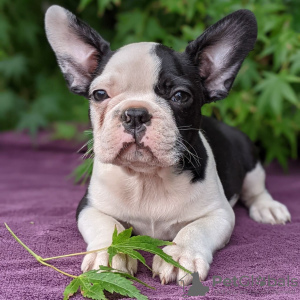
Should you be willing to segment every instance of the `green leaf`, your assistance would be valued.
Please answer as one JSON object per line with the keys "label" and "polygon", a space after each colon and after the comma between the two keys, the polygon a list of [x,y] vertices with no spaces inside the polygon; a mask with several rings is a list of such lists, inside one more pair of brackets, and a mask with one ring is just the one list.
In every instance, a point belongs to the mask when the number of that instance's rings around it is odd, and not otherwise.
{"label": "green leaf", "polygon": [[182,27],[183,37],[186,41],[188,41],[196,39],[199,35],[199,33],[203,32],[204,30],[203,24],[199,23],[201,24],[197,24],[193,27],[187,25],[183,25]]}
{"label": "green leaf", "polygon": [[11,56],[11,57],[1,61],[0,64],[0,73],[3,77],[4,79],[11,80],[15,80],[17,81],[21,79],[21,77],[25,75],[27,71],[27,60],[25,56],[21,54],[17,54],[13,56]]}
{"label": "green leaf", "polygon": [[261,92],[258,101],[258,107],[261,112],[265,113],[271,108],[276,115],[282,115],[282,110],[284,99],[295,105],[300,106],[299,101],[296,95],[289,82],[295,80],[294,76],[290,76],[284,71],[280,72],[279,74],[268,72],[264,72],[265,78],[261,82],[261,83],[256,86],[255,90]]}
{"label": "green leaf", "polygon": [[244,90],[248,90],[252,88],[252,87],[255,82],[259,82],[261,79],[261,77],[258,71],[258,64],[254,61],[248,58],[247,58],[243,64],[240,70],[236,79],[235,84],[241,84],[241,85]]}
{"label": "green leaf", "polygon": [[[116,226],[113,233],[112,241],[114,241],[112,243],[118,244],[123,242],[129,240],[130,237],[132,233],[132,227],[126,229],[118,234]],[[146,263],[145,258],[138,252],[132,249],[127,249],[127,253],[126,254],[135,259],[137,259],[143,263],[144,265],[148,267]],[[112,258],[120,251],[115,247],[111,247],[108,249],[109,257],[109,264],[112,265]]]}
{"label": "green leaf", "polygon": [[97,0],[98,6],[98,14],[101,15],[102,15],[105,10],[105,9],[109,9],[112,8],[112,4],[119,5],[121,0]]}
{"label": "green leaf", "polygon": [[299,104],[299,102],[294,90],[292,88],[288,83],[284,82],[282,82],[280,88],[281,86],[281,93],[285,99],[292,103],[293,104]]}
{"label": "green leaf", "polygon": [[6,92],[6,90],[1,92],[0,111],[0,121],[3,117],[3,119],[8,115],[11,113],[13,113],[16,108],[16,107],[21,108],[20,106],[22,105],[22,99],[19,98],[17,94],[12,91],[8,90]]}
{"label": "green leaf", "polygon": [[116,226],[115,227],[113,234],[113,243],[117,243],[116,244],[127,240],[131,237],[132,233],[132,229],[134,229],[131,227],[127,229],[126,229],[118,234],[118,232]]}
{"label": "green leaf", "polygon": [[177,262],[172,259],[172,257],[167,254],[161,249],[158,247],[169,245],[174,245],[174,242],[164,241],[147,236],[139,236],[141,235],[130,237],[133,228],[125,229],[122,233],[116,234],[117,229],[115,228],[114,232],[111,246],[107,250],[109,254],[109,261],[111,265],[113,256],[119,253],[123,253],[128,255],[133,258],[140,260],[143,264],[149,268],[144,259],[136,250],[141,250],[146,251],[159,256],[167,262],[173,265],[178,268],[180,268],[186,272],[191,274],[191,272],[183,267]]}
{"label": "green leaf", "polygon": [[100,265],[99,268],[100,270],[105,271],[113,271],[115,274],[119,274],[137,282],[147,287],[155,290],[155,288],[151,286],[150,286],[144,282],[133,276],[127,273],[120,270],[115,269],[110,267]]}
{"label": "green leaf", "polygon": [[64,300],[67,300],[73,295],[77,292],[80,286],[80,279],[78,278],[76,278],[72,280],[70,284],[66,287],[63,294],[64,296]]}
{"label": "green leaf", "polygon": [[86,182],[90,177],[92,173],[93,167],[93,159],[91,158],[87,158],[78,166],[73,170],[73,172],[67,177],[71,177],[74,178],[74,182],[77,183],[81,182],[83,184],[87,183]]}
{"label": "green leaf", "polygon": [[31,136],[35,137],[39,128],[43,128],[47,126],[48,123],[46,118],[42,115],[37,112],[33,111],[29,111],[31,112],[23,113],[22,115],[17,126],[17,129],[21,131],[24,130],[28,130],[31,135]]}
{"label": "green leaf", "polygon": [[144,300],[148,299],[146,296],[142,295],[138,289],[134,286],[132,281],[125,277],[130,277],[121,273],[109,272],[100,272],[100,274],[98,270],[92,270],[82,274],[72,281],[70,285],[66,289],[64,293],[65,298],[63,300],[68,299],[68,292],[73,293],[79,286],[83,296],[89,298],[97,300],[101,300],[106,299],[104,292],[105,291],[112,293],[116,292],[124,296],[135,298],[139,300]]}
{"label": "green leaf", "polygon": [[291,74],[295,75],[300,73],[300,50],[298,50],[291,58],[291,65],[290,70],[289,70]]}
{"label": "green leaf", "polygon": [[88,4],[89,4],[94,0],[80,0],[79,6],[78,9],[80,11],[84,10]]}
{"label": "green leaf", "polygon": [[54,139],[71,140],[75,138],[77,134],[77,129],[75,125],[66,123],[67,122],[56,122],[54,125],[55,132],[54,133],[52,136],[53,140]]}

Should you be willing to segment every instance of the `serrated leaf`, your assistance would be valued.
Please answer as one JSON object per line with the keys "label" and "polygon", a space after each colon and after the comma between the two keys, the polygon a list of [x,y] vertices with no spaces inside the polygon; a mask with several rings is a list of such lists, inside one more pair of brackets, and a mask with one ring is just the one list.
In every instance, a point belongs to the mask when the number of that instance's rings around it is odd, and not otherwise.
{"label": "serrated leaf", "polygon": [[290,76],[286,72],[282,72],[278,74],[273,73],[269,72],[264,72],[265,77],[259,85],[254,89],[261,92],[261,93],[258,99],[258,107],[260,112],[267,112],[270,107],[277,116],[282,114],[283,101],[286,100],[295,105],[299,106],[299,101],[296,95],[289,82],[292,80],[295,80],[295,78]]}
{"label": "serrated leaf", "polygon": [[[143,242],[142,239],[145,236],[136,236],[131,238],[138,238],[135,242],[131,242],[130,245],[123,244],[119,249],[122,251],[126,251],[129,247],[133,247],[136,249],[146,251],[159,256],[168,263],[174,265],[174,266],[183,270],[188,273],[192,272],[186,269],[177,262],[173,260],[171,256],[167,254],[161,249],[156,245],[154,245],[148,242]],[[172,243],[171,243],[167,245],[172,245]]]}
{"label": "serrated leaf", "polygon": [[298,104],[298,99],[295,93],[295,92],[288,83],[284,82],[281,85],[281,92],[282,94],[285,98],[286,99],[293,104]]}
{"label": "serrated leaf", "polygon": [[116,242],[114,243],[119,243],[127,240],[131,237],[132,233],[132,229],[134,228],[130,227],[130,228],[124,230],[118,234],[118,232],[116,226],[115,227],[113,234],[113,243]]}
{"label": "serrated leaf", "polygon": [[78,291],[80,284],[80,280],[77,278],[76,278],[72,280],[70,284],[66,287],[63,294],[64,296],[64,300],[67,300]]}
{"label": "serrated leaf", "polygon": [[96,300],[105,300],[107,299],[104,294],[104,287],[98,283],[94,283],[88,280],[87,281],[83,280],[81,280],[81,294],[85,297],[90,298]]}
{"label": "serrated leaf", "polygon": [[[130,256],[132,258],[137,259],[141,262],[148,268],[151,270],[151,269],[146,263],[146,261],[144,257],[138,252],[134,250],[128,249],[126,249],[126,254]],[[117,255],[118,252],[118,251],[119,250],[115,249]],[[110,260],[110,265],[112,261],[111,262],[112,257]],[[112,251],[111,253],[113,253]]]}
{"label": "serrated leaf", "polygon": [[98,272],[98,270],[93,270],[82,274],[76,278],[72,280],[70,284],[65,288],[64,294],[64,300],[67,300],[73,295],[80,289],[83,296],[91,299],[100,300],[105,300],[106,298],[104,292],[105,291],[112,293],[116,292],[124,296],[127,296],[135,298],[139,300],[144,300],[148,299],[146,296],[142,295],[138,289],[134,286],[132,280],[133,280],[153,289],[154,288],[150,286],[131,275],[126,273],[120,272],[111,272],[116,270],[105,266],[104,266],[100,266],[100,270],[104,270],[106,272]]}
{"label": "serrated leaf", "polygon": [[119,274],[137,282],[147,287],[155,290],[155,288],[151,286],[150,286],[144,282],[133,276],[127,273],[120,270],[115,269],[110,267],[100,265],[99,268],[100,270],[105,271],[112,271],[116,274]]}
{"label": "serrated leaf", "polygon": [[91,158],[87,158],[78,166],[77,166],[69,176],[74,178],[75,183],[79,183],[80,182],[83,184],[87,181],[90,176],[91,176],[93,168],[93,159]]}
{"label": "serrated leaf", "polygon": [[103,292],[105,290],[111,293],[115,292],[125,296],[133,297],[139,300],[145,300],[149,298],[145,296],[140,293],[140,292],[133,284],[133,282],[126,278],[122,275],[114,272],[100,272],[99,274],[97,270],[93,270],[82,274],[79,277],[81,282],[80,286],[84,296],[94,299],[99,300],[106,299]]}
{"label": "serrated leaf", "polygon": [[[118,244],[128,240],[130,237],[132,233],[132,227],[126,229],[118,234],[116,226],[113,233],[112,241],[113,239],[113,243]],[[148,267],[146,263],[145,258],[138,252],[133,250],[127,249],[127,255],[142,262],[144,265]],[[118,253],[118,249],[114,248],[110,248],[108,252],[110,254],[109,257],[109,264],[112,265],[112,258]]]}
{"label": "serrated leaf", "polygon": [[113,256],[119,253],[123,253],[128,255],[133,258],[135,258],[142,262],[145,266],[149,267],[146,263],[144,258],[140,255],[136,253],[139,253],[135,250],[141,250],[146,251],[159,256],[167,262],[173,265],[178,268],[180,268],[186,272],[191,274],[191,272],[183,267],[177,262],[173,260],[171,256],[167,254],[161,249],[158,247],[169,245],[174,245],[174,242],[164,241],[147,236],[137,236],[129,237],[128,234],[132,232],[132,228],[126,229],[122,234],[122,232],[116,235],[116,227],[115,229],[111,246],[109,247],[107,251],[109,255],[109,261],[111,265]]}

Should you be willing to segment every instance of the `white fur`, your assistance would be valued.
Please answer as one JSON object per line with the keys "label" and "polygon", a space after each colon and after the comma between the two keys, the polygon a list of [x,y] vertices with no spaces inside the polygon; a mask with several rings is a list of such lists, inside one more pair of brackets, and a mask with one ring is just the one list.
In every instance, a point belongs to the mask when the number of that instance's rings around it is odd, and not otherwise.
{"label": "white fur", "polygon": [[[79,215],[78,223],[79,229],[88,245],[88,251],[110,246],[114,225],[121,231],[132,225],[135,234],[146,235],[165,240],[173,240],[176,244],[163,249],[182,265],[193,272],[197,271],[203,281],[206,277],[215,251],[223,247],[229,241],[234,225],[234,215],[232,207],[238,199],[238,195],[234,196],[229,203],[225,196],[224,191],[217,172],[213,153],[203,134],[199,132],[208,156],[204,180],[191,184],[192,173],[186,172],[179,174],[173,169],[179,157],[175,145],[178,135],[178,130],[169,107],[153,92],[153,83],[157,81],[159,62],[152,50],[154,44],[150,43],[127,45],[111,58],[101,75],[92,82],[90,90],[102,89],[106,90],[110,98],[100,103],[91,101],[91,117],[94,133],[94,149],[95,155],[93,172],[87,196],[89,204]],[[264,187],[264,172],[259,164],[254,170],[247,175],[243,187],[242,196],[250,208],[250,216],[257,221],[273,223],[283,223],[291,217],[283,205],[273,200]],[[133,136],[125,131],[120,122],[120,113],[131,107],[145,107],[153,117],[141,142],[152,150],[153,156],[145,150],[138,150],[134,144],[120,155],[123,144],[134,142]],[[153,275],[159,275],[163,284],[175,280],[179,281],[185,274],[170,265],[155,255],[153,262]],[[82,270],[97,269],[100,264],[108,265],[108,255],[104,252],[87,254],[82,263]],[[134,274],[137,269],[137,261],[123,255],[118,255],[113,260],[112,266]],[[193,277],[187,274],[184,278],[184,284],[189,284]]]}
{"label": "white fur", "polygon": [[[93,207],[86,207],[83,214],[81,212],[78,222],[78,226],[79,230],[82,234],[84,239],[87,244],[87,251],[105,248],[111,244],[112,240],[112,234],[116,225],[118,232],[122,232],[125,228],[111,216],[105,214]],[[108,266],[108,253],[105,251],[95,253],[90,253],[85,256],[81,267],[83,272],[93,269],[99,269],[100,265]],[[112,267],[129,273],[133,275],[137,270],[137,261],[127,256],[119,254],[112,259]]]}
{"label": "white fur", "polygon": [[235,196],[234,194],[230,200],[229,201],[230,206],[231,204],[231,207],[235,207],[234,206],[237,202],[239,198],[239,195],[235,194]]}
{"label": "white fur", "polygon": [[[94,134],[94,152],[103,163],[110,163],[126,165],[136,170],[138,169],[137,163],[143,163],[144,165],[139,171],[147,170],[153,167],[174,165],[179,158],[177,149],[175,146],[177,139],[178,131],[169,106],[156,95],[153,88],[154,84],[157,80],[160,63],[159,59],[155,54],[153,50],[155,43],[134,43],[121,48],[114,54],[105,67],[101,75],[96,78],[91,84],[90,93],[98,89],[102,89],[106,91],[110,98],[100,103],[91,101],[90,110]],[[125,153],[120,157],[120,151],[125,143],[131,143],[135,141],[131,134],[126,132],[120,122],[120,116],[122,112],[129,108],[142,107],[147,109],[152,117],[151,122],[151,126],[147,126],[147,130],[145,135],[140,142],[146,147],[151,148],[151,153],[146,150],[136,149],[134,145]],[[147,163],[149,168],[144,168]]]}
{"label": "white fur", "polygon": [[[177,246],[166,246],[164,251],[177,257],[183,265],[193,271],[198,271],[202,279],[206,277],[212,258],[213,253],[224,246],[229,240],[234,224],[234,214],[224,194],[223,188],[217,173],[214,158],[211,150],[203,135],[199,133],[208,154],[208,158],[205,181],[190,185],[191,174],[186,173],[179,175],[174,173],[173,167],[161,168],[151,174],[136,173],[130,174],[122,167],[113,165],[103,164],[96,159],[94,169],[89,188],[88,197],[90,205],[81,212],[78,222],[80,231],[88,245],[88,250],[104,247],[110,244],[113,229],[116,223],[119,230],[123,230],[122,224],[133,227],[136,234],[147,235],[157,238],[174,240]],[[154,257],[153,266],[154,274],[159,274],[163,284],[175,279],[179,280],[183,273],[172,268],[158,257]],[[83,260],[82,270],[86,270],[96,265],[92,258]],[[101,259],[94,255],[94,260],[103,262],[103,253]],[[191,279],[190,275],[185,277],[185,283],[189,283]],[[128,268],[123,263],[123,269]]]}
{"label": "white fur", "polygon": [[265,172],[260,163],[257,163],[256,167],[250,172],[246,175],[243,186],[242,193],[242,199],[249,210],[250,217],[254,220],[258,222],[274,224],[284,224],[288,221],[291,221],[291,217],[289,212],[285,205],[284,205],[279,202],[274,200],[265,187]]}
{"label": "white fur", "polygon": [[[47,37],[56,54],[63,73],[68,76],[68,83],[75,92],[86,93],[86,89],[90,84],[90,96],[95,90],[102,89],[108,93],[108,99],[98,102],[91,96],[90,107],[91,120],[93,127],[95,158],[93,172],[87,196],[88,204],[79,214],[78,227],[87,244],[87,250],[95,250],[107,247],[111,244],[113,231],[116,225],[119,232],[130,226],[134,228],[135,234],[148,235],[156,238],[175,241],[175,245],[165,247],[164,251],[192,272],[198,272],[201,280],[206,278],[215,251],[223,247],[229,241],[234,225],[235,219],[232,207],[238,198],[237,194],[228,202],[218,175],[212,150],[201,132],[199,134],[208,156],[204,180],[191,184],[192,174],[187,171],[180,174],[174,168],[180,158],[181,152],[178,145],[179,133],[172,111],[168,104],[156,94],[153,88],[158,79],[161,63],[154,51],[155,43],[140,43],[128,45],[120,49],[110,58],[101,74],[90,83],[92,76],[98,64],[98,54],[96,49],[79,37],[75,26],[70,26],[71,13],[58,6],[53,6],[47,10],[45,22]],[[246,176],[241,196],[250,210],[250,216],[257,221],[267,223],[284,223],[291,218],[285,206],[273,200],[264,187],[265,173],[259,164]],[[235,75],[241,62],[222,68],[228,64],[229,54],[238,46],[227,41],[225,36],[203,52],[200,73],[206,79],[205,83],[211,97],[218,95],[220,91],[227,92],[224,82]],[[145,108],[151,116],[151,120],[143,125],[143,134],[135,140],[131,133],[124,130],[122,115],[129,108]],[[184,284],[190,284],[192,277],[168,264],[156,255],[153,261],[153,275],[159,275],[162,284],[184,277]],[[108,265],[108,253],[103,251],[87,254],[82,261],[82,270],[98,269],[100,265]],[[123,254],[118,254],[113,258],[112,267],[134,274],[137,270],[137,261]],[[235,34],[240,36],[245,32],[236,28]]]}
{"label": "white fur", "polygon": [[89,82],[91,77],[91,74],[97,66],[97,51],[91,46],[81,40],[69,25],[68,15],[72,14],[65,9],[56,5],[52,5],[47,11],[45,17],[45,24],[47,37],[53,49],[58,57],[67,57],[73,60],[78,65],[80,65],[80,73],[74,65],[60,58],[59,63],[63,73],[68,74],[66,73],[72,74],[72,80],[71,87],[80,86]]}

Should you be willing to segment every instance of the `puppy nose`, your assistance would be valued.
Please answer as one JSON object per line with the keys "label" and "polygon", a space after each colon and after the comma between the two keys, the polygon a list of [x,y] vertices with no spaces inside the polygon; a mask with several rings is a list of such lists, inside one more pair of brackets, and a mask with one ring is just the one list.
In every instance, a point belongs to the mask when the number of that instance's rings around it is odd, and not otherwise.
{"label": "puppy nose", "polygon": [[152,117],[146,108],[131,108],[126,110],[122,113],[121,118],[123,122],[124,127],[130,129],[139,129],[144,124],[150,121]]}

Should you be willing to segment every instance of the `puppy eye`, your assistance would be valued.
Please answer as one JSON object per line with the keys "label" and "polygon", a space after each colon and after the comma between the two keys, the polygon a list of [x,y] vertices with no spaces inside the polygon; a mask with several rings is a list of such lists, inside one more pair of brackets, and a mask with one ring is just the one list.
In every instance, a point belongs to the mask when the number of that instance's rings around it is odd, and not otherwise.
{"label": "puppy eye", "polygon": [[191,96],[187,93],[183,91],[179,91],[177,92],[171,97],[171,101],[178,103],[184,103],[188,101],[190,97]]}
{"label": "puppy eye", "polygon": [[98,102],[102,101],[108,98],[109,98],[109,97],[106,91],[104,90],[95,90],[93,93],[94,100]]}

